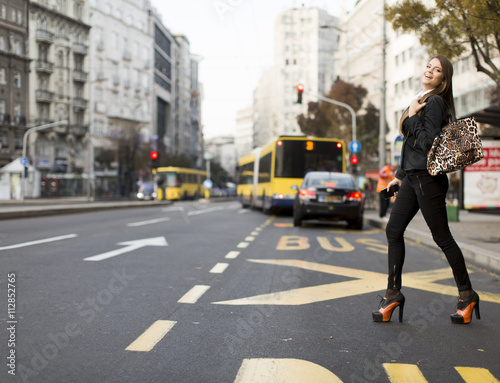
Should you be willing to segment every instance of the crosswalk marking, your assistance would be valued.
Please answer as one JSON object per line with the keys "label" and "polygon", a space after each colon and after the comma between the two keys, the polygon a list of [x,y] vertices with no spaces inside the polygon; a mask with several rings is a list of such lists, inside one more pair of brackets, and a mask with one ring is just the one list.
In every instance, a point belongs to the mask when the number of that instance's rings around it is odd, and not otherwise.
{"label": "crosswalk marking", "polygon": [[211,287],[207,285],[196,285],[187,292],[182,298],[178,300],[178,303],[183,303],[192,304],[196,303],[201,296]]}
{"label": "crosswalk marking", "polygon": [[408,364],[390,363],[384,363],[383,365],[391,382],[392,383],[398,383],[402,382],[409,383],[427,383],[427,381],[419,369],[417,365]]}
{"label": "crosswalk marking", "polygon": [[495,378],[488,370],[483,368],[463,367],[454,367],[458,372],[466,383],[499,383],[500,381]]}
{"label": "crosswalk marking", "polygon": [[225,258],[229,259],[233,259],[237,258],[240,253],[239,251],[231,251],[226,254]]}
{"label": "crosswalk marking", "polygon": [[177,322],[173,321],[163,320],[157,320],[141,335],[131,344],[125,349],[128,351],[133,351],[146,352],[152,350],[157,343],[168,333]]}
{"label": "crosswalk marking", "polygon": [[230,264],[226,263],[217,263],[210,271],[210,273],[223,273],[228,266]]}

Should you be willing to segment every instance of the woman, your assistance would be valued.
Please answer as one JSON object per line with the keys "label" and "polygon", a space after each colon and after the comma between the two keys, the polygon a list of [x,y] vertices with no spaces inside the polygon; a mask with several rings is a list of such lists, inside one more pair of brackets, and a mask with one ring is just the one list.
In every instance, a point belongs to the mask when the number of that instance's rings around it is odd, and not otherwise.
{"label": "woman", "polygon": [[436,55],[428,62],[422,77],[422,90],[411,102],[400,121],[400,129],[404,137],[400,166],[396,172],[396,178],[388,184],[387,189],[396,184],[400,187],[386,229],[388,244],[388,254],[389,274],[386,294],[380,303],[378,311],[373,312],[373,320],[377,322],[389,322],[394,309],[399,306],[399,320],[402,321],[405,298],[401,292],[401,277],[405,254],[404,233],[409,223],[420,209],[425,220],[431,231],[434,240],[444,253],[451,267],[459,292],[459,299],[456,313],[451,315],[451,323],[470,324],[473,310],[476,309],[476,318],[480,320],[479,309],[479,297],[472,288],[462,252],[452,236],[448,226],[445,200],[448,188],[448,179],[446,175],[431,176],[426,169],[427,155],[435,138],[443,126],[448,123],[451,109],[455,115],[452,87],[453,66],[447,58],[441,55]]}

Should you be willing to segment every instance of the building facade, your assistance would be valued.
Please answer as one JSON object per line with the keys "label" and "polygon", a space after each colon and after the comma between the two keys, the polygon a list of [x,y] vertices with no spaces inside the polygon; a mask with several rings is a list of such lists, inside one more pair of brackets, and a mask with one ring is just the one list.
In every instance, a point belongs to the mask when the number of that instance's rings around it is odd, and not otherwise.
{"label": "building facade", "polygon": [[36,168],[43,175],[42,194],[59,195],[77,195],[84,189],[82,175],[88,168],[87,140],[89,126],[88,111],[89,33],[90,29],[88,4],[84,1],[35,0],[30,2],[29,21],[29,52],[33,61],[30,76],[30,111],[29,120],[32,127],[54,122],[67,121],[66,124],[35,133],[30,138],[30,157]]}
{"label": "building facade", "polygon": [[236,120],[235,134],[235,138],[234,143],[236,148],[237,158],[239,158],[249,153],[253,150],[254,146],[254,109],[252,105],[246,108],[237,111]]}
{"label": "building facade", "polygon": [[[262,79],[256,92],[255,106],[258,118],[256,136],[256,142],[257,146],[263,145],[275,136],[281,134],[301,134],[297,121],[297,115],[307,112],[307,104],[311,101],[317,101],[317,94],[323,95],[329,91],[335,79],[334,70],[334,55],[337,49],[338,19],[325,11],[317,8],[294,8],[281,13],[275,20],[275,51],[274,65]],[[296,88],[299,83],[305,86],[303,104],[297,104],[297,92]],[[271,102],[269,94],[273,94]],[[262,90],[267,88],[268,92]]]}
{"label": "building facade", "polygon": [[29,113],[29,79],[30,61],[26,42],[28,37],[28,0],[12,0],[10,1],[0,1],[0,167],[4,166],[22,154],[23,137],[28,125],[27,117]]}
{"label": "building facade", "polygon": [[91,53],[92,71],[90,83],[92,99],[91,114],[91,137],[93,151],[90,170],[94,172],[96,196],[108,196],[113,195],[128,196],[133,189],[135,180],[138,176],[135,172],[133,159],[138,148],[147,145],[153,135],[153,38],[154,34],[150,20],[150,5],[148,1],[126,0],[100,1],[90,0],[92,35]]}

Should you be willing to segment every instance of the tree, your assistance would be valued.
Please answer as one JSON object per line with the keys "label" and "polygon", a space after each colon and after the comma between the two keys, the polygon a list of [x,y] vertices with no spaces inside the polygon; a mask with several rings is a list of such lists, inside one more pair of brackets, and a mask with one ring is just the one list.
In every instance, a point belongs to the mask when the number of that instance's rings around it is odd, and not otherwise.
{"label": "tree", "polygon": [[[301,115],[297,116],[297,121],[303,133],[309,135],[320,137],[340,138],[346,142],[352,141],[352,129],[351,124],[352,118],[350,112],[345,108],[325,102],[310,102],[308,105],[308,112],[307,116]],[[363,100],[367,93],[367,90],[361,86],[357,86],[338,79],[333,85],[326,97],[342,102],[351,106],[355,112],[359,111],[363,103]]]}
{"label": "tree", "polygon": [[430,54],[441,54],[452,60],[459,57],[469,48],[474,58],[477,71],[484,73],[500,85],[500,70],[493,60],[499,54],[500,42],[500,0],[435,0],[435,6],[426,6],[422,0],[404,0],[386,8],[386,16],[388,21],[392,22],[393,28],[414,33],[420,38],[420,43],[428,48]]}
{"label": "tree", "polygon": [[361,161],[365,168],[378,168],[378,153],[379,131],[379,110],[372,104],[369,102],[365,109],[366,113],[362,116],[358,116],[357,121],[357,135],[362,147],[362,149],[359,155]]}

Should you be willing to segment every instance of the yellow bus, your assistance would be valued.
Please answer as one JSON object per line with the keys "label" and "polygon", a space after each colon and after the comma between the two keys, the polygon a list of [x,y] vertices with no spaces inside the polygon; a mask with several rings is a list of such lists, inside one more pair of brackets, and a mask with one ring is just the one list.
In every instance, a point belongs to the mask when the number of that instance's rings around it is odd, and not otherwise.
{"label": "yellow bus", "polygon": [[175,167],[160,167],[153,170],[153,176],[155,181],[157,200],[169,200],[192,199],[203,197],[205,190],[203,186],[203,182],[206,178],[206,172],[200,170]]}
{"label": "yellow bus", "polygon": [[271,210],[292,209],[296,192],[291,189],[294,185],[299,186],[307,172],[323,170],[345,172],[346,168],[346,150],[344,142],[338,139],[308,137],[304,136],[288,136],[282,135],[263,147],[255,149],[252,153],[243,157],[239,160],[237,169],[238,179],[237,191],[239,200],[243,207],[259,208],[266,212]]}

